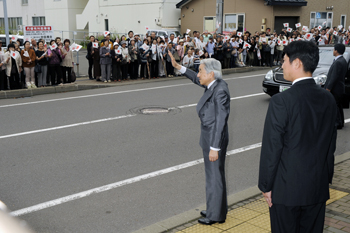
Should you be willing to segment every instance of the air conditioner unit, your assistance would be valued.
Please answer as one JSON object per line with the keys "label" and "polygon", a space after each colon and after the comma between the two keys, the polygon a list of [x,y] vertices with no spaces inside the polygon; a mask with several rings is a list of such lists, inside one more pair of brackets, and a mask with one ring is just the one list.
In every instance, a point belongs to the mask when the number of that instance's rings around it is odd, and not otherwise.
{"label": "air conditioner unit", "polygon": [[262,32],[266,32],[266,25],[261,25],[261,30]]}
{"label": "air conditioner unit", "polygon": [[156,20],[156,24],[159,26],[163,25],[162,24],[162,19],[161,18],[157,18]]}

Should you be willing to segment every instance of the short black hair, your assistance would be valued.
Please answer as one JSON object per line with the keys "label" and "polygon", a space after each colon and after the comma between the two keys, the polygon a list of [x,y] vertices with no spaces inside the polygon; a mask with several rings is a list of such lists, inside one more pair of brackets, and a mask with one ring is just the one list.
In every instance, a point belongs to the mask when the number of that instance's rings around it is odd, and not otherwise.
{"label": "short black hair", "polygon": [[9,48],[12,48],[10,47],[15,48],[15,45],[13,43],[9,43],[11,44],[8,44],[8,46],[7,50],[9,50]]}
{"label": "short black hair", "polygon": [[129,35],[131,33],[133,33],[133,31],[129,31],[128,34]]}
{"label": "short black hair", "polygon": [[51,40],[50,43],[51,46],[52,42],[56,42],[55,43],[57,42],[55,40]]}
{"label": "short black hair", "polygon": [[289,57],[290,64],[291,63],[296,59],[298,59],[302,62],[304,71],[313,73],[317,67],[319,60],[319,50],[316,44],[310,41],[294,41],[284,48],[283,52]]}
{"label": "short black hair", "polygon": [[89,39],[90,38],[93,38],[91,37],[95,38],[95,36],[94,35],[90,35]]}
{"label": "short black hair", "polygon": [[334,46],[334,50],[336,51],[341,55],[343,55],[345,51],[345,49],[346,49],[344,44],[337,44]]}
{"label": "short black hair", "polygon": [[65,39],[63,44],[65,44],[67,41],[70,45],[71,43],[69,39]]}

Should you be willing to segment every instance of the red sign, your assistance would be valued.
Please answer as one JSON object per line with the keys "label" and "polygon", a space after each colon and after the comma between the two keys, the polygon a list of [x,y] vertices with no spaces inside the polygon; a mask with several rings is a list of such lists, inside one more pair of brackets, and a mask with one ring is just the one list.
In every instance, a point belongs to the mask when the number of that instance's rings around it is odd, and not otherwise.
{"label": "red sign", "polygon": [[26,26],[25,29],[27,31],[51,31],[52,29],[52,27],[50,26]]}

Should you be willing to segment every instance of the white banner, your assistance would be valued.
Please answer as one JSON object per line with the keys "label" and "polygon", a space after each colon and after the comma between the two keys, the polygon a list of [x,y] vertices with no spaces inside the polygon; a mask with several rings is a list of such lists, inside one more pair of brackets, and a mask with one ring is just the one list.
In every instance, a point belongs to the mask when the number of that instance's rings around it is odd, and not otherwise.
{"label": "white banner", "polygon": [[55,39],[54,34],[54,32],[52,26],[25,26],[23,29],[24,37],[25,42],[26,40],[35,39],[37,42],[39,39],[43,39],[46,42],[51,42],[49,41]]}

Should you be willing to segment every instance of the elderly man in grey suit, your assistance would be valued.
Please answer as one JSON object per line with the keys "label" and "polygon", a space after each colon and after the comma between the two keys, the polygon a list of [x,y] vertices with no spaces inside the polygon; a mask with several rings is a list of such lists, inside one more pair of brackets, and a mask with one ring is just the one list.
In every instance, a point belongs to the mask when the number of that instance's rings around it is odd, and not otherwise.
{"label": "elderly man in grey suit", "polygon": [[206,59],[201,61],[198,74],[176,63],[174,57],[169,53],[172,61],[172,65],[177,69],[195,84],[205,89],[203,96],[199,101],[196,109],[201,121],[201,126],[200,145],[203,151],[204,162],[205,166],[206,186],[206,203],[207,209],[201,212],[202,218],[198,220],[200,224],[211,225],[215,223],[225,223],[227,212],[227,197],[225,175],[225,160],[228,141],[228,126],[227,122],[229,117],[230,109],[230,93],[226,82],[222,80],[221,63],[214,59]]}

